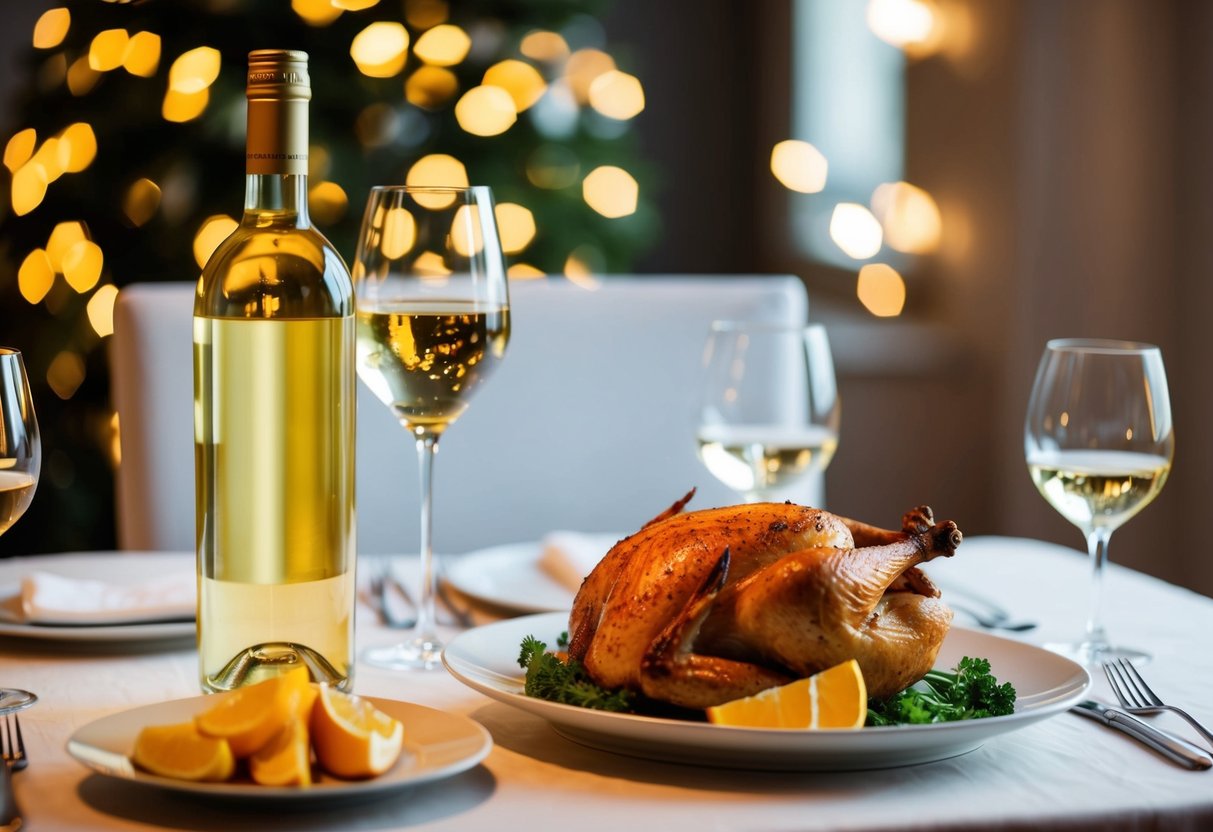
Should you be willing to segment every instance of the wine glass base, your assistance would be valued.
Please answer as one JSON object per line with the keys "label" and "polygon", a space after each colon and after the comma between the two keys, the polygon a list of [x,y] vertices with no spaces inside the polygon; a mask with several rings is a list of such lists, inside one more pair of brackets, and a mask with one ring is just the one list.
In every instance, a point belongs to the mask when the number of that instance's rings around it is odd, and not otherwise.
{"label": "wine glass base", "polygon": [[440,666],[443,646],[435,636],[419,636],[410,641],[390,646],[366,648],[361,655],[362,660],[369,665],[390,670],[428,670]]}
{"label": "wine glass base", "polygon": [[1152,658],[1151,654],[1137,649],[1113,645],[1105,643],[1079,642],[1075,643],[1047,643],[1042,646],[1052,652],[1057,653],[1087,667],[1098,668],[1104,662],[1124,659],[1136,664],[1146,664]]}

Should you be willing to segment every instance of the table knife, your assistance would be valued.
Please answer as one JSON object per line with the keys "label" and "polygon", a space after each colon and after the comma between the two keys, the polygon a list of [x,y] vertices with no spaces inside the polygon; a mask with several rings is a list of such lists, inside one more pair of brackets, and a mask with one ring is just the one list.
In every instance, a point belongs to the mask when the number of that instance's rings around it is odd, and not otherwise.
{"label": "table knife", "polygon": [[1213,759],[1199,747],[1178,736],[1155,727],[1131,715],[1090,700],[1078,703],[1069,710],[1075,713],[1093,719],[1125,733],[1178,764],[1191,769],[1208,769],[1213,766]]}

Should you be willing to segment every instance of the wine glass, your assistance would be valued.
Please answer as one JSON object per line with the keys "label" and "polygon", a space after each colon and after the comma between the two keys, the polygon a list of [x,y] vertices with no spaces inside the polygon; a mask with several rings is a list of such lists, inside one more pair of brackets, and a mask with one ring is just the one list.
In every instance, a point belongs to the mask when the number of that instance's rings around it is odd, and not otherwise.
{"label": "wine glass", "polygon": [[366,650],[363,658],[373,665],[395,669],[435,667],[440,661],[442,645],[436,635],[434,605],[437,573],[432,543],[432,470],[439,439],[466,409],[473,395],[501,362],[511,333],[507,281],[490,188],[481,186],[455,187],[380,186],[371,189],[359,236],[353,272],[357,323],[357,375],[414,437],[419,461],[421,503],[420,542],[422,578],[417,621],[409,642]]}
{"label": "wine glass", "polygon": [[784,492],[827,468],[837,447],[840,421],[840,406],[828,337],[824,326],[718,321],[712,324],[703,357],[704,378],[697,431],[698,454],[710,473],[750,503],[781,499]]}
{"label": "wine glass", "polygon": [[12,526],[25,512],[33,498],[40,470],[40,439],[32,398],[21,353],[15,349],[0,347],[0,535]]}
{"label": "wine glass", "polygon": [[1048,503],[1085,534],[1092,571],[1089,612],[1084,638],[1080,642],[1045,646],[1090,665],[1116,658],[1147,659],[1147,652],[1110,645],[1100,617],[1103,572],[1111,533],[1153,501],[1161,490],[1172,466],[1174,439],[1167,380],[1160,349],[1150,344],[1110,340],[1060,339],[1049,341],[1039,364],[1027,411],[1024,440],[1026,462],[1033,482]]}

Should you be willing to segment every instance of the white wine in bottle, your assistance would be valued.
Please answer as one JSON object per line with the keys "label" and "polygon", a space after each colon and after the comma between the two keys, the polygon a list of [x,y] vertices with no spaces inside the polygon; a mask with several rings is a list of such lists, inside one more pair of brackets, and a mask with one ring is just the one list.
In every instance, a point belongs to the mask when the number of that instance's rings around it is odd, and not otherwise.
{"label": "white wine in bottle", "polygon": [[348,690],[353,667],[354,573],[354,437],[355,433],[354,310],[350,274],[336,250],[310,223],[307,208],[307,109],[311,93],[305,52],[260,49],[249,55],[246,206],[240,226],[217,248],[205,266],[195,302],[194,343],[197,550],[199,587],[198,634],[202,689],[227,690],[263,680],[303,665],[314,679]]}

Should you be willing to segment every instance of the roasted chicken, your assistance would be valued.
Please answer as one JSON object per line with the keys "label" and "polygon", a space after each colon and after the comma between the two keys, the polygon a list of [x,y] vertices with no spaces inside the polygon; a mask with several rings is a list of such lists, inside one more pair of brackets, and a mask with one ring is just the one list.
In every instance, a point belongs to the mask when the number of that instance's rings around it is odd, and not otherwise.
{"label": "roasted chicken", "polygon": [[963,538],[954,521],[936,523],[928,506],[917,507],[904,515],[900,532],[882,529],[816,509],[787,503],[745,505],[680,513],[689,496],[610,549],[583,582],[571,609],[569,656],[582,662],[601,687],[634,689],[648,698],[688,708],[704,708],[804,677],[854,657],[860,663],[870,697],[892,695],[918,680],[930,669],[953,616],[918,564],[953,553]]}

